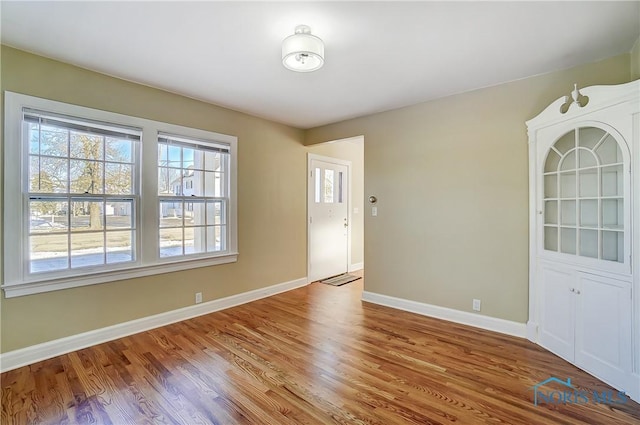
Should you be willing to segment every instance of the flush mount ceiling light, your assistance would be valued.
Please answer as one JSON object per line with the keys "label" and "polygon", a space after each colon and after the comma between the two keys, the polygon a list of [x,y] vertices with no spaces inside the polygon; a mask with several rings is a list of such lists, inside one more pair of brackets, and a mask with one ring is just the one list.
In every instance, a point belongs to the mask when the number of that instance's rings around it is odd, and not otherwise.
{"label": "flush mount ceiling light", "polygon": [[298,72],[309,72],[314,71],[322,67],[324,63],[324,44],[321,39],[311,34],[311,28],[305,25],[298,25],[295,29],[295,33],[289,37],[285,38],[282,44],[282,63],[287,69]]}

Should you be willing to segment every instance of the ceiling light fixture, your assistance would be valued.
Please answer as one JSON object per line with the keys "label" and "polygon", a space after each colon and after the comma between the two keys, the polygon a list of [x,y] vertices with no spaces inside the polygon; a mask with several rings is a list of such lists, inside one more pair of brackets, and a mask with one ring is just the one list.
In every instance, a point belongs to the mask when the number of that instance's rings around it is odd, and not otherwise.
{"label": "ceiling light fixture", "polygon": [[282,63],[287,69],[298,72],[312,72],[322,67],[324,63],[324,44],[321,39],[311,34],[311,28],[305,25],[298,25],[295,29],[295,33],[289,37],[285,38],[282,44]]}

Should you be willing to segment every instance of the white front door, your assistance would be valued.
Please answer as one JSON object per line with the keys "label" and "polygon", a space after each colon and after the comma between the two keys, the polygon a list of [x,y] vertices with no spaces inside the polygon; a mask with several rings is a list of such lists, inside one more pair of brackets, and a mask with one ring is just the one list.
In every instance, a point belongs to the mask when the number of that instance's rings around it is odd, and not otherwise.
{"label": "white front door", "polygon": [[309,280],[314,281],[348,272],[349,243],[348,236],[349,225],[348,190],[348,179],[349,169],[348,162],[335,159],[310,155],[308,202],[309,225]]}

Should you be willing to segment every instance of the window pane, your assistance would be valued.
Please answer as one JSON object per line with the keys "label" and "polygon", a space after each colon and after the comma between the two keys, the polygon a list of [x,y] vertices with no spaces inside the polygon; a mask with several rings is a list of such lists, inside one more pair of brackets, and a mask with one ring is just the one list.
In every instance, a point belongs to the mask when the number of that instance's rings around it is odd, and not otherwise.
{"label": "window pane", "polygon": [[47,193],[66,193],[68,189],[68,169],[68,161],[65,159],[30,156],[29,183],[29,188],[30,192]]}
{"label": "window pane", "polygon": [[344,173],[340,172],[338,174],[338,203],[343,203],[343,174]]}
{"label": "window pane", "polygon": [[561,157],[553,150],[549,150],[547,158],[545,162],[545,167],[544,172],[553,172],[558,171],[558,168]]}
{"label": "window pane", "polygon": [[222,201],[214,201],[212,202],[207,202],[207,214],[206,223],[207,225],[220,224],[226,224],[223,203]]}
{"label": "window pane", "polygon": [[563,158],[560,167],[561,170],[571,170],[576,169],[576,151],[572,150]]}
{"label": "window pane", "polygon": [[579,255],[587,257],[598,258],[598,247],[597,230],[586,230],[582,229],[584,230],[580,230],[580,251]]}
{"label": "window pane", "polygon": [[611,261],[624,262],[624,249],[623,244],[624,240],[624,236],[622,232],[608,231],[602,231],[602,259]]}
{"label": "window pane", "polygon": [[68,234],[57,234],[55,235],[38,235],[29,237],[30,254],[29,258],[30,262],[30,272],[34,273],[59,270],[63,270],[68,268]]}
{"label": "window pane", "polygon": [[602,167],[601,172],[601,177],[602,185],[601,189],[602,193],[602,196],[623,196],[623,170],[622,165],[617,165],[615,166]]}
{"label": "window pane", "polygon": [[107,202],[105,210],[106,212],[106,223],[107,229],[131,229],[134,227],[133,222],[133,201],[122,201],[118,202]]}
{"label": "window pane", "polygon": [[560,174],[560,196],[563,198],[572,198],[576,196],[576,172],[570,172],[568,173],[564,173]]}
{"label": "window pane", "polygon": [[207,226],[207,252],[224,251],[225,249],[223,238],[224,226]]}
{"label": "window pane", "polygon": [[194,158],[194,149],[188,148],[183,148],[182,153],[183,157],[182,168],[185,169],[194,168],[195,163]]}
{"label": "window pane", "polygon": [[189,183],[189,189],[184,191],[184,196],[204,196],[204,186],[203,181],[204,175],[203,171],[186,170],[183,179],[184,181]]}
{"label": "window pane", "polygon": [[38,155],[40,152],[40,142],[39,125],[35,123],[27,123],[25,122],[23,126],[24,134],[26,134],[29,146],[29,153]]}
{"label": "window pane", "polygon": [[44,125],[40,127],[40,155],[66,157],[68,154],[68,132],[66,129]]}
{"label": "window pane", "polygon": [[30,220],[29,229],[31,233],[66,233],[68,229],[68,215],[67,217],[68,206],[67,202],[54,199],[49,200],[33,200],[29,202],[29,208]]}
{"label": "window pane", "polygon": [[576,225],[576,201],[572,200],[570,201],[561,201],[561,224],[566,225]]}
{"label": "window pane", "polygon": [[324,203],[334,203],[334,171],[329,169],[325,169],[324,172]]}
{"label": "window pane", "polygon": [[579,146],[588,148],[589,149],[593,149],[596,145],[605,135],[605,131],[601,129],[593,127],[585,127],[578,130],[579,134]]}
{"label": "window pane", "polygon": [[224,176],[222,173],[214,172],[205,172],[205,196],[216,197],[225,197],[225,192]]}
{"label": "window pane", "polygon": [[618,144],[614,138],[609,134],[605,139],[596,149],[596,153],[600,159],[601,165],[611,164],[616,163],[621,163],[623,160],[621,151]]}
{"label": "window pane", "polygon": [[132,241],[132,231],[113,231],[106,233],[107,247],[106,259],[108,264],[134,261]]}
{"label": "window pane", "polygon": [[205,164],[205,158],[204,160],[205,153],[204,151],[199,149],[195,149],[193,155],[194,160],[193,161],[193,168],[197,170],[202,170],[206,169]]}
{"label": "window pane", "polygon": [[167,166],[168,158],[168,147],[167,145],[163,143],[159,143],[158,146],[158,165],[161,166]]}
{"label": "window pane", "polygon": [[103,201],[89,201],[76,199],[72,199],[71,208],[71,230],[74,231],[102,230],[104,225],[103,206]]}
{"label": "window pane", "polygon": [[558,224],[558,201],[546,201],[545,204],[545,221],[544,219],[545,224]]}
{"label": "window pane", "polygon": [[183,207],[182,201],[176,200],[169,200],[167,201],[160,201],[160,227],[178,227],[183,225],[182,216]]}
{"label": "window pane", "polygon": [[71,131],[70,134],[70,157],[74,158],[85,159],[99,160],[103,159],[104,145],[103,146],[104,137],[102,136],[86,133]]}
{"label": "window pane", "polygon": [[204,175],[204,196],[212,196],[210,197],[218,196],[220,196],[216,194],[216,178],[215,173],[211,172],[205,172]]}
{"label": "window pane", "polygon": [[590,169],[588,170],[583,170],[579,172],[579,197],[598,197],[598,169]]}
{"label": "window pane", "polygon": [[564,155],[571,149],[575,148],[576,145],[575,140],[575,131],[570,131],[561,137],[554,145],[554,146],[560,153]]}
{"label": "window pane", "polygon": [[160,229],[159,234],[160,257],[178,256],[183,255],[183,228],[176,228],[174,229]]}
{"label": "window pane", "polygon": [[571,254],[576,254],[576,229],[572,228],[560,228],[561,246],[561,252]]}
{"label": "window pane", "polygon": [[31,233],[67,233],[67,228],[66,224],[62,221],[56,221],[54,217],[49,215],[45,216],[41,216],[40,218],[31,218],[29,228]]}
{"label": "window pane", "polygon": [[133,189],[132,185],[133,179],[133,166],[128,164],[116,163],[105,163],[105,194],[133,194]]}
{"label": "window pane", "polygon": [[558,227],[552,227],[544,226],[544,250],[558,251]]}
{"label": "window pane", "polygon": [[133,144],[131,140],[106,137],[105,142],[105,158],[107,161],[116,162],[133,163]]}
{"label": "window pane", "polygon": [[158,181],[158,193],[161,195],[183,195],[181,170],[174,168],[159,168],[158,173],[159,174]]}
{"label": "window pane", "polygon": [[70,193],[80,193],[99,194],[103,193],[103,169],[104,163],[94,161],[72,160],[70,162]]}
{"label": "window pane", "polygon": [[587,227],[598,227],[598,200],[580,200],[580,226]]}
{"label": "window pane", "polygon": [[185,226],[198,226],[205,225],[205,202],[185,202],[184,223]]}
{"label": "window pane", "polygon": [[550,175],[544,175],[544,198],[554,198],[558,197],[557,178],[557,174]]}
{"label": "window pane", "polygon": [[71,234],[71,267],[75,268],[101,265],[105,263],[104,252],[104,232],[92,232],[88,233]]}
{"label": "window pane", "polygon": [[319,168],[315,168],[314,172],[315,178],[315,203],[320,203],[321,201],[321,180],[322,178],[321,173],[321,169]]}
{"label": "window pane", "polygon": [[581,149],[577,152],[579,152],[578,161],[578,167],[581,168],[591,167],[596,166],[598,165],[595,157],[592,152],[584,149]]}
{"label": "window pane", "polygon": [[185,254],[194,254],[201,253],[206,251],[206,227],[188,227],[184,229],[184,240]]}
{"label": "window pane", "polygon": [[162,164],[167,166],[172,167],[180,168],[182,163],[181,154],[181,148],[176,146],[169,145],[167,148],[168,150],[168,157],[167,164]]}
{"label": "window pane", "polygon": [[624,225],[623,199],[602,199],[602,227],[610,229],[622,229]]}
{"label": "window pane", "polygon": [[204,165],[203,169],[211,171],[221,171],[222,158],[222,154],[216,152],[206,151],[204,154]]}

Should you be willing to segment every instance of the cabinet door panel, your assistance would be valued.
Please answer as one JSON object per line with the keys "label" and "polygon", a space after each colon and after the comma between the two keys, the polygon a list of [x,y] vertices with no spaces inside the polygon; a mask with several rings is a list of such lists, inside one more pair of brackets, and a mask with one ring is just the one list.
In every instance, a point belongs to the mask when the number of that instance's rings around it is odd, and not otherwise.
{"label": "cabinet door panel", "polygon": [[603,379],[617,388],[629,390],[632,362],[631,339],[631,294],[630,283],[584,273],[578,273],[578,286],[579,293],[576,294],[576,334],[575,361],[577,365]]}
{"label": "cabinet door panel", "polygon": [[569,361],[573,361],[574,355],[574,294],[571,290],[575,281],[575,275],[572,271],[549,267],[542,265],[540,272],[543,287],[541,305],[542,311],[540,329],[540,344],[547,349]]}

